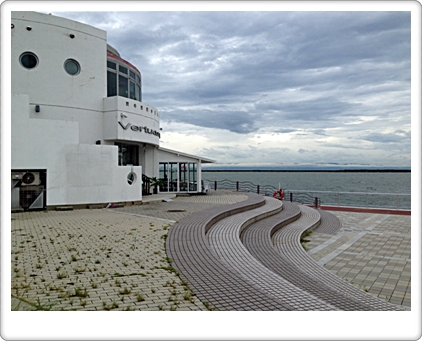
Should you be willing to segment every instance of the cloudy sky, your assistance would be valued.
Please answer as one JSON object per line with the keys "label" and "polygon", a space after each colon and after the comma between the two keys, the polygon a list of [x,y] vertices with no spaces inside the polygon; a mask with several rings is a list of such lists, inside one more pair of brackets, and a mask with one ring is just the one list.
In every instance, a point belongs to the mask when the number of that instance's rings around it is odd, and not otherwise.
{"label": "cloudy sky", "polygon": [[411,12],[349,11],[257,11],[210,11],[52,12],[52,14],[76,20],[106,30],[109,44],[116,48],[122,56],[140,69],[143,77],[143,101],[156,107],[160,111],[162,132],[161,146],[217,160],[215,166],[274,166],[339,164],[348,165],[410,167],[411,151]]}

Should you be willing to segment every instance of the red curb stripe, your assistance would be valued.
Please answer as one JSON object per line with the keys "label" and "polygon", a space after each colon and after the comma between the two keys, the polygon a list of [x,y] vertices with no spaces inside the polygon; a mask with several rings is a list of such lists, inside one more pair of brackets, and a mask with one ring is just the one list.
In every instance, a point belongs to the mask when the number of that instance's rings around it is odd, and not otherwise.
{"label": "red curb stripe", "polygon": [[353,212],[364,213],[385,214],[406,215],[411,215],[411,211],[409,210],[386,209],[374,208],[363,208],[353,207],[331,206],[320,206],[321,209],[332,211],[338,211]]}

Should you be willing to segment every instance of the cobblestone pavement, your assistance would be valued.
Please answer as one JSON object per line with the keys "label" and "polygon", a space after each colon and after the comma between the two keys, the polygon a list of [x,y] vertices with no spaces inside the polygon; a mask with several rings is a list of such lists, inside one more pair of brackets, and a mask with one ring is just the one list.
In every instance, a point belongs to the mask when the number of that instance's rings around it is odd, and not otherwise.
{"label": "cobblestone pavement", "polygon": [[246,196],[239,194],[214,193],[214,195],[193,197],[180,197],[173,201],[111,209],[29,212],[12,214],[12,244],[11,248],[12,290],[12,310],[191,310],[207,310],[175,272],[168,262],[164,246],[168,228],[177,220],[197,210],[201,210],[214,206],[245,200]]}
{"label": "cobblestone pavement", "polygon": [[[173,223],[194,212],[225,204],[246,200],[246,195],[239,193],[217,191],[205,196],[179,197],[169,202],[158,202],[141,205],[110,209],[30,212],[12,214],[11,234],[12,310],[207,310],[175,272],[168,262],[164,246],[167,231]],[[410,217],[344,212],[333,212],[343,223],[342,229],[335,235],[316,233],[307,238],[311,240],[307,245],[313,258],[333,272],[365,290],[391,302],[410,307]]]}
{"label": "cobblestone pavement", "polygon": [[363,290],[373,294],[389,302],[410,308],[411,304],[411,217],[399,215],[340,212],[330,212],[334,214],[342,221],[342,229],[334,235],[314,232],[307,239],[311,241],[307,245],[310,254],[316,261],[340,277],[355,285]]}

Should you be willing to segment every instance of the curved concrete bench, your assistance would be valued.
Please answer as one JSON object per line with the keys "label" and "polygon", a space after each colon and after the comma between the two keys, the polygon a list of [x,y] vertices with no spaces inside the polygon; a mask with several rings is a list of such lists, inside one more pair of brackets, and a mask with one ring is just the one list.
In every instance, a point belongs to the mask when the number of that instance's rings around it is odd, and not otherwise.
{"label": "curved concrete bench", "polygon": [[168,257],[172,258],[172,264],[180,273],[201,301],[211,303],[212,307],[221,310],[293,310],[293,307],[276,299],[258,287],[253,287],[233,271],[217,257],[210,247],[205,234],[215,223],[228,216],[260,207],[265,204],[265,199],[261,196],[249,193],[244,193],[249,197],[246,201],[234,204],[217,207],[190,215],[172,226],[169,231],[166,243]]}
{"label": "curved concrete bench", "polygon": [[[252,286],[260,288],[273,297],[291,306],[295,310],[338,310],[335,306],[323,301],[309,293],[294,285],[276,273],[268,269],[251,254],[242,243],[239,236],[244,229],[249,230],[249,225],[264,215],[272,215],[278,213],[282,207],[282,202],[272,198],[266,198],[267,205],[261,207],[241,214],[228,217],[213,225],[207,234],[210,244],[216,254],[223,262],[248,283]],[[253,224],[254,226],[260,223],[265,224],[270,217]]]}
{"label": "curved concrete bench", "polygon": [[304,272],[309,280],[314,280],[323,283],[341,293],[345,298],[345,302],[335,300],[333,304],[347,310],[351,309],[356,310],[371,310],[375,311],[382,310],[404,310],[402,308],[386,302],[359,289],[348,283],[314,261],[310,255],[304,250],[300,243],[300,237],[304,231],[310,228],[308,222],[312,221],[314,216],[319,213],[315,210],[306,206],[301,205],[300,208],[302,212],[301,218],[274,233],[272,237],[273,244],[284,260],[293,264]]}
{"label": "curved concrete bench", "polygon": [[334,215],[328,212],[321,209],[317,209],[320,214],[321,218],[321,222],[319,226],[314,229],[314,232],[322,233],[327,234],[335,234],[340,230],[341,226],[341,221]]}
{"label": "curved concrete bench", "polygon": [[[242,235],[242,241],[247,249],[252,255],[269,269],[294,285],[335,307],[342,310],[372,310],[372,307],[362,303],[350,296],[344,294],[324,281],[319,280],[310,276],[300,267],[292,261],[287,260],[275,249],[270,237],[281,228],[291,222],[291,216],[295,217],[300,222],[301,209],[298,205],[286,202],[284,204],[284,210],[280,213],[269,218],[264,221],[260,221],[248,227]],[[321,221],[320,225],[326,226],[332,230],[341,222],[334,215],[330,222],[330,215],[323,213],[324,222]],[[315,220],[318,216],[315,214],[313,219],[308,219],[307,226],[313,226]],[[301,223],[304,229],[306,228],[305,223]],[[299,242],[298,247],[302,248]]]}

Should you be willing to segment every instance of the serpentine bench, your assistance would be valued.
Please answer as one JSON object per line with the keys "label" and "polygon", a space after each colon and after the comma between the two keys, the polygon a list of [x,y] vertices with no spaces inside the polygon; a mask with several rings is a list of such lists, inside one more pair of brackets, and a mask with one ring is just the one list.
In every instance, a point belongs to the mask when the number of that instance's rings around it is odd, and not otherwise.
{"label": "serpentine bench", "polygon": [[[300,225],[303,231],[310,228],[315,228],[318,223],[317,229],[332,231],[340,229],[340,221],[334,216],[329,214],[328,212],[316,211],[305,206],[301,206],[285,202],[284,205],[285,209],[280,213],[269,218],[258,222],[248,227],[241,236],[242,241],[250,253],[266,267],[301,289],[342,310],[374,310],[374,306],[363,303],[358,299],[350,295],[343,293],[342,287],[338,288],[327,280],[327,278],[316,278],[312,276],[302,267],[298,265],[298,258],[307,256],[298,239],[287,246],[281,243],[282,236],[285,231],[289,230],[289,225],[292,221],[291,217],[296,217],[295,224]],[[287,247],[291,250],[295,249],[294,255],[288,259],[275,249],[270,236],[280,230],[278,237],[280,249]],[[320,219],[321,212],[324,218]],[[315,269],[319,272],[322,269]],[[280,228],[285,226],[284,230]]]}
{"label": "serpentine bench", "polygon": [[172,264],[178,271],[201,301],[210,303],[213,308],[220,310],[402,310],[364,292],[341,279],[316,263],[303,249],[300,244],[300,237],[305,230],[316,228],[332,232],[339,228],[326,214],[302,205],[292,204],[250,193],[245,193],[249,199],[239,203],[217,207],[190,215],[177,223],[170,228],[166,243],[168,256],[172,259]]}
{"label": "serpentine bench", "polygon": [[[304,278],[307,282],[319,285],[321,289],[325,289],[333,295],[332,297],[328,296],[328,301],[337,306],[343,310],[370,310],[374,311],[393,310],[405,310],[402,308],[384,301],[370,294],[365,292],[345,281],[314,261],[310,255],[304,250],[300,243],[300,237],[304,231],[318,226],[313,226],[309,227],[311,223],[319,213],[318,211],[300,204],[301,218],[276,231],[272,236],[272,243],[284,261],[291,263],[307,275]],[[294,282],[299,286],[304,287],[306,283]],[[320,290],[320,295],[325,295],[324,290]]]}
{"label": "serpentine bench", "polygon": [[175,224],[170,228],[166,242],[167,254],[172,260],[172,264],[179,272],[181,277],[188,281],[190,287],[201,301],[211,303],[211,307],[221,310],[293,310],[293,307],[283,303],[258,288],[252,287],[237,274],[232,272],[213,252],[209,244],[205,233],[218,221],[229,216],[265,205],[265,200],[262,196],[246,193],[248,200],[239,203],[216,207],[200,212],[194,213]]}
{"label": "serpentine bench", "polygon": [[[309,293],[294,285],[266,267],[250,254],[239,238],[242,230],[249,230],[251,223],[255,225],[264,222],[272,216],[280,211],[283,205],[281,201],[271,198],[266,198],[266,205],[262,207],[237,215],[231,216],[221,220],[214,225],[207,234],[210,244],[214,251],[222,261],[230,267],[233,273],[237,273],[247,282],[254,287],[259,287],[269,294],[283,302],[290,305],[296,310],[338,310],[334,306],[323,301]],[[255,222],[264,212],[270,212],[271,209],[270,217]]]}

